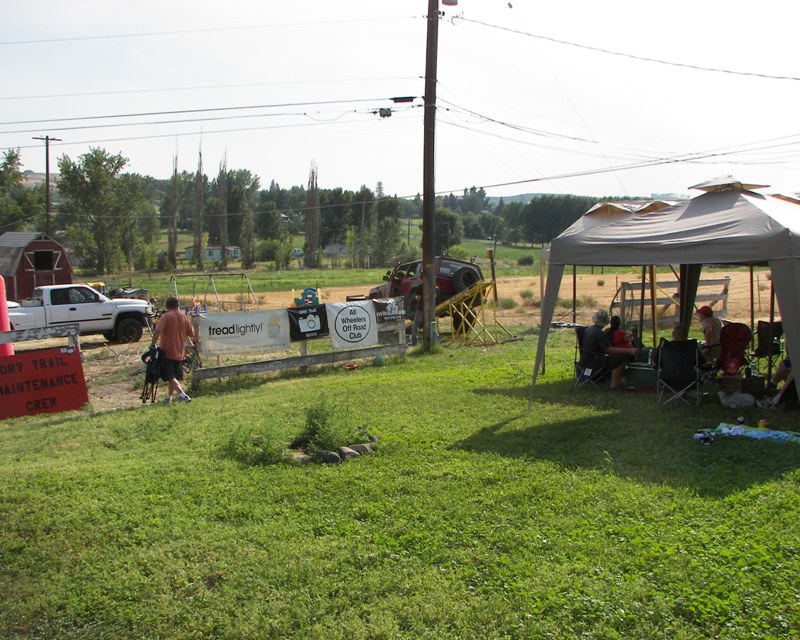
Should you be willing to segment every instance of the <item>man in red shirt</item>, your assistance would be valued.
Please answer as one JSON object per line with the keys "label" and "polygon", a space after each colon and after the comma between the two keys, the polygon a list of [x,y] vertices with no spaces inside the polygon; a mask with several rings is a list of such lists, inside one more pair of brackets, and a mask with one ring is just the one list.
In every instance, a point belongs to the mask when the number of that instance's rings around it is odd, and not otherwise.
{"label": "man in red shirt", "polygon": [[168,404],[172,402],[174,393],[178,394],[178,401],[190,403],[191,399],[183,390],[180,383],[183,377],[182,363],[185,357],[185,349],[187,336],[194,344],[194,334],[190,319],[180,312],[178,299],[174,297],[168,297],[165,304],[167,310],[158,321],[152,336],[151,346],[155,348],[157,341],[160,341],[160,346],[164,353],[164,361],[161,368],[161,378],[168,383],[169,390],[164,402]]}

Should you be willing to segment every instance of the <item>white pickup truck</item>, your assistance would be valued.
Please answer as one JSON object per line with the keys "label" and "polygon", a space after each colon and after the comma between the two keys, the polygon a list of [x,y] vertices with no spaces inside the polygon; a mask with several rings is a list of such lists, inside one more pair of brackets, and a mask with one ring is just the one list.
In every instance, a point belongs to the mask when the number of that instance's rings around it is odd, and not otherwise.
{"label": "white pickup truck", "polygon": [[135,299],[110,299],[90,286],[82,284],[42,286],[35,289],[30,299],[20,301],[20,307],[9,308],[8,313],[12,330],[24,330],[34,328],[43,328],[78,323],[81,334],[95,334],[100,333],[108,340],[115,340],[121,342],[136,342],[140,340],[146,327],[150,327],[153,314],[152,305],[147,301]]}

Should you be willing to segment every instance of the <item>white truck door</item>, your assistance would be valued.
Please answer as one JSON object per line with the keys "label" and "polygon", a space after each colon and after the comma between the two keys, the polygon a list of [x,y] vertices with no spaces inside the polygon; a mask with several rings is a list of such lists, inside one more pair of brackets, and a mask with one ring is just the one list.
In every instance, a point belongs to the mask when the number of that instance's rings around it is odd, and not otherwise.
{"label": "white truck door", "polygon": [[94,331],[98,332],[110,330],[113,326],[113,316],[111,305],[104,303],[93,290],[87,287],[76,285],[68,288],[69,304],[67,305],[69,322],[80,324],[80,329],[82,333]]}
{"label": "white truck door", "polygon": [[50,300],[49,301],[49,307],[45,308],[48,314],[48,326],[55,326],[70,323],[69,314],[70,301],[68,289],[54,289],[49,291]]}

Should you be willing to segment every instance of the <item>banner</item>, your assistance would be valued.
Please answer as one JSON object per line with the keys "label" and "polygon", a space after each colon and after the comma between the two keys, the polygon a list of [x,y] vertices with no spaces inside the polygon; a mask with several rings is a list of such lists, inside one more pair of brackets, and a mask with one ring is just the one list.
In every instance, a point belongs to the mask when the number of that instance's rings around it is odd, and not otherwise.
{"label": "banner", "polygon": [[72,348],[52,348],[41,350],[17,352],[17,354],[0,358],[0,419],[49,412],[57,412],[81,408],[89,401],[79,350]]}
{"label": "banner", "polygon": [[200,347],[203,354],[212,356],[248,352],[260,352],[274,350],[285,350],[289,348],[290,340],[289,322],[285,310],[226,313],[210,313],[199,318],[199,335]]}
{"label": "banner", "polygon": [[404,299],[401,297],[394,297],[396,298],[376,299],[372,300],[374,307],[377,323],[386,323],[400,321],[405,319]]}
{"label": "banner", "polygon": [[294,308],[288,309],[288,316],[290,324],[291,338],[292,341],[297,341],[324,336],[328,336],[328,324],[325,309],[325,305]]}
{"label": "banner", "polygon": [[374,305],[372,300],[340,303],[329,303],[325,305],[327,314],[328,324],[332,342],[334,348],[341,348],[364,347],[378,344],[378,337],[377,324]]}

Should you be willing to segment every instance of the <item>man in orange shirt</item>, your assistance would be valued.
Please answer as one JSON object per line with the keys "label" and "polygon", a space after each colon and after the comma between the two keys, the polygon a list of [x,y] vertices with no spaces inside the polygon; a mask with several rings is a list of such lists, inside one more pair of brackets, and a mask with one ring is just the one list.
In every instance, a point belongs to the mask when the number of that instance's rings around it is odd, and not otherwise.
{"label": "man in orange shirt", "polygon": [[178,402],[190,402],[191,398],[183,391],[180,382],[183,377],[182,363],[185,357],[185,349],[187,336],[194,344],[194,333],[190,319],[180,312],[178,299],[174,297],[168,297],[165,304],[167,311],[160,318],[154,330],[151,344],[154,348],[159,341],[161,348],[164,352],[164,361],[161,368],[161,378],[168,383],[169,390],[164,402],[168,404],[173,402],[173,394],[177,393]]}

